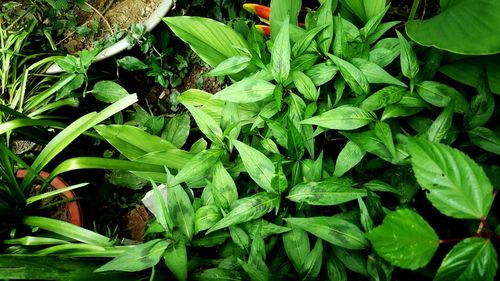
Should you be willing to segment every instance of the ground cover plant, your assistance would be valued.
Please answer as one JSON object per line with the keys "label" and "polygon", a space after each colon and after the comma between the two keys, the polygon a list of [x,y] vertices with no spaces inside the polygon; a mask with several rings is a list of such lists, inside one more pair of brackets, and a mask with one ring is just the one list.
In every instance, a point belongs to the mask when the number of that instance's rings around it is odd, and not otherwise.
{"label": "ground cover plant", "polygon": [[[174,98],[180,112],[173,117],[155,116],[136,106],[133,114],[120,113],[110,122],[94,126],[95,134],[114,147],[120,160],[129,163],[127,179],[141,181],[135,188],[153,186],[143,203],[154,215],[144,234],[144,243],[125,247],[88,233],[88,245],[54,245],[26,245],[17,237],[18,249],[51,258],[63,256],[95,258],[91,260],[76,260],[71,266],[100,274],[134,271],[136,279],[229,280],[390,280],[394,279],[443,280],[495,280],[498,264],[497,252],[500,232],[495,198],[499,184],[498,156],[500,145],[498,120],[499,64],[500,45],[495,36],[500,5],[493,1],[439,1],[439,9],[426,9],[426,4],[415,1],[403,21],[393,19],[398,4],[384,1],[326,0],[313,4],[295,1],[271,1],[270,7],[246,4],[247,11],[255,12],[262,22],[229,25],[202,17],[176,16],[164,18],[164,22],[175,35],[188,44],[201,60],[213,68],[207,75],[229,83],[215,95],[198,89],[188,89]],[[114,82],[100,81],[89,91],[102,103],[114,103],[130,95]],[[152,62],[128,56],[117,61],[121,68],[133,70],[154,69]],[[171,85],[176,75],[164,74],[151,73],[162,86]],[[148,56],[157,56],[147,35],[138,38]],[[457,18],[467,23],[457,30]],[[112,260],[94,260],[106,256]]]}

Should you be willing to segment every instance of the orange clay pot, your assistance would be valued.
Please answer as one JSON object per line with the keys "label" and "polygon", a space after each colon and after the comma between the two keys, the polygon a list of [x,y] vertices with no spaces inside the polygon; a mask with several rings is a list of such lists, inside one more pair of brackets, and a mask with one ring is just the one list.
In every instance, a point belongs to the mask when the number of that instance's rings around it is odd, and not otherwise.
{"label": "orange clay pot", "polygon": [[[66,214],[69,221],[71,223],[78,226],[83,226],[83,220],[82,215],[81,208],[79,203],[75,201],[71,201],[66,203]],[[61,189],[69,186],[63,181],[60,177],[56,177],[51,181],[51,186],[56,189]],[[28,171],[25,169],[21,169],[16,172],[16,177],[21,179],[25,177]],[[77,198],[75,194],[72,190],[62,193],[66,198],[71,199]],[[39,173],[42,178],[47,179],[50,174],[43,171]]]}

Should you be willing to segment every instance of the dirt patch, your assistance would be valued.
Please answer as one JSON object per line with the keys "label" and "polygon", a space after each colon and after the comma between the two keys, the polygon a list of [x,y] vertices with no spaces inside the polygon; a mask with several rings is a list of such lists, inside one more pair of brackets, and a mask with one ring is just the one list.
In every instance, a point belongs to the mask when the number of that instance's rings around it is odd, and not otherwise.
{"label": "dirt patch", "polygon": [[207,67],[198,65],[195,65],[189,73],[184,80],[182,85],[179,87],[178,91],[181,92],[185,91],[189,89],[200,89],[210,93],[214,94],[222,90],[223,84],[218,81],[217,78],[204,76],[202,75],[211,70]]}
{"label": "dirt patch", "polygon": [[90,0],[80,9],[76,9],[76,22],[80,29],[80,34],[75,31],[67,31],[61,45],[71,54],[84,49],[93,49],[95,41],[100,40],[114,33],[118,29],[128,29],[133,23],[141,23],[148,19],[153,12],[159,5],[162,0]]}

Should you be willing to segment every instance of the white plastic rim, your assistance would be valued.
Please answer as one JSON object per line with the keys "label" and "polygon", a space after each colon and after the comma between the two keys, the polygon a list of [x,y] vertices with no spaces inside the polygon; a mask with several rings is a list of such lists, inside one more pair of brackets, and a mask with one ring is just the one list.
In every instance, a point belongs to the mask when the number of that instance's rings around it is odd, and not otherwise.
{"label": "white plastic rim", "polygon": [[[161,22],[161,17],[165,16],[172,6],[174,0],[162,0],[159,6],[143,24],[146,26],[146,31],[151,31],[155,27]],[[115,55],[132,46],[129,43],[125,37],[119,41],[111,46],[105,49],[101,52],[94,58],[93,62],[97,62],[106,59]],[[56,64],[52,64],[46,72],[48,74],[56,74],[64,71]]]}

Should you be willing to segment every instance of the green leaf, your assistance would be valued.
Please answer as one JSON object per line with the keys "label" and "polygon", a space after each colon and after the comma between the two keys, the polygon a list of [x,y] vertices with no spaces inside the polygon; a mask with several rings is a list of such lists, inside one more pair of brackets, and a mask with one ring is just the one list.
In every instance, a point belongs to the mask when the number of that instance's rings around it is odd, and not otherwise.
{"label": "green leaf", "polygon": [[466,114],[465,119],[466,125],[470,128],[474,128],[482,126],[487,123],[494,114],[495,106],[495,101],[487,85],[487,81],[483,81],[486,79],[481,79],[477,89],[479,93],[472,98],[470,110]]}
{"label": "green leaf", "polygon": [[347,281],[347,276],[344,265],[342,263],[337,257],[330,252],[330,253],[327,254],[326,267],[328,279],[330,280]]}
{"label": "green leaf", "polygon": [[399,40],[396,38],[384,38],[377,42],[371,50],[369,54],[369,61],[373,62],[382,67],[384,67],[390,64],[400,55],[400,51]]}
{"label": "green leaf", "polygon": [[176,176],[171,184],[174,185],[182,183],[190,180],[203,174],[210,169],[217,163],[219,158],[224,152],[218,149],[208,149],[210,150],[205,150],[199,153],[187,162],[184,168],[182,168]]}
{"label": "green leaf", "polygon": [[458,280],[475,280],[494,281],[498,265],[497,253],[494,246],[490,240],[478,237],[471,237],[473,238],[468,238],[455,245],[451,251],[446,256],[438,270],[436,275],[433,281]]}
{"label": "green leaf", "polygon": [[365,99],[361,104],[361,108],[368,111],[373,111],[381,109],[389,105],[397,103],[403,98],[403,96],[407,91],[407,89],[403,87],[393,86],[388,86],[372,94]]}
{"label": "green leaf", "polygon": [[302,229],[334,245],[349,249],[365,249],[368,245],[363,233],[357,226],[345,220],[335,217],[309,217],[307,218],[288,218],[283,219],[294,226]]}
{"label": "green leaf", "polygon": [[263,219],[259,219],[242,224],[242,226],[248,234],[252,237],[259,235],[264,239],[271,235],[281,234],[290,231],[291,229],[287,227],[277,225],[269,222]]}
{"label": "green leaf", "polygon": [[168,121],[166,126],[162,133],[161,137],[174,145],[180,149],[185,143],[189,135],[190,129],[190,118],[188,114],[178,114],[173,117]]}
{"label": "green leaf", "polygon": [[349,250],[336,246],[331,245],[331,247],[335,255],[345,266],[347,268],[354,272],[358,273],[366,277],[368,276],[367,269],[367,263],[365,255],[362,251],[358,250]]}
{"label": "green leaf", "polygon": [[460,151],[445,145],[417,139],[409,138],[409,151],[411,155],[411,161],[414,172],[418,182],[422,187],[429,190],[427,197],[436,208],[444,214],[455,218],[464,219],[478,219],[487,216],[493,200],[492,194],[493,188],[488,178],[481,167],[466,155]]}
{"label": "green leaf", "polygon": [[330,59],[337,65],[342,76],[353,91],[358,95],[365,95],[370,92],[370,88],[369,83],[362,71],[355,66],[348,62],[330,54],[327,54]]}
{"label": "green leaf", "polygon": [[342,6],[347,8],[351,12],[360,18],[364,23],[377,15],[384,10],[386,4],[386,0],[340,0]]}
{"label": "green leaf", "polygon": [[297,42],[293,45],[292,51],[293,57],[297,58],[313,46],[315,46],[313,39],[315,38],[317,34],[327,27],[327,25],[320,25],[322,26],[317,26],[307,31],[303,37]]}
{"label": "green leaf", "polygon": [[458,113],[464,113],[468,110],[469,106],[467,101],[459,92],[452,88],[446,85],[437,82],[431,81],[425,81],[417,84],[417,92],[419,96],[427,102],[433,105],[440,107],[444,107],[448,105],[452,100],[454,107],[454,111]]}
{"label": "green leaf", "polygon": [[113,271],[119,271],[132,272],[139,271],[153,267],[159,262],[163,254],[169,244],[166,240],[155,239],[139,245],[134,246],[122,254],[95,270],[95,272]]}
{"label": "green leaf", "polygon": [[314,247],[312,251],[308,253],[299,271],[299,275],[302,276],[303,280],[315,280],[318,276],[320,272],[323,260],[323,242],[321,239],[317,239]]}
{"label": "green leaf", "polygon": [[254,148],[236,140],[232,140],[234,145],[238,151],[242,160],[246,170],[251,178],[262,188],[268,192],[273,193],[278,192],[272,188],[271,183],[272,179],[274,176],[275,168],[272,162],[263,154],[259,151]]}
{"label": "green leaf", "polygon": [[320,86],[330,81],[331,81],[338,71],[338,69],[336,66],[327,64],[328,63],[319,63],[307,69],[306,69],[304,73],[312,80],[315,86]]}
{"label": "green leaf", "polygon": [[366,111],[360,108],[348,106],[342,106],[325,112],[320,115],[301,121],[300,124],[306,124],[317,125],[321,127],[338,130],[353,130],[364,126],[376,120],[374,118],[368,111]]}
{"label": "green leaf", "polygon": [[360,196],[366,196],[366,191],[361,189],[352,188],[350,182],[340,179],[332,179],[321,182],[316,182],[302,183],[293,187],[290,191],[286,199],[299,203],[306,203],[310,205],[327,206],[336,205],[355,200]]}
{"label": "green leaf", "polygon": [[247,252],[249,251],[251,242],[250,239],[249,235],[241,228],[236,226],[232,226],[230,227],[229,228],[231,237],[234,243],[240,247],[243,250]]}
{"label": "green leaf", "polygon": [[219,124],[208,114],[204,111],[196,107],[190,105],[184,104],[184,105],[189,111],[192,115],[196,122],[200,130],[212,141],[220,145],[223,145],[224,136]]}
{"label": "green leaf", "polygon": [[347,138],[355,143],[364,151],[374,154],[384,160],[391,162],[392,158],[390,153],[383,143],[375,134],[373,130],[364,132],[356,133],[351,133],[343,132],[342,134],[346,136]]}
{"label": "green leaf", "polygon": [[194,52],[198,54],[202,60],[211,66],[215,67],[225,60],[235,56],[243,56],[250,53],[246,42],[239,34],[224,24],[207,18],[183,16],[167,17],[162,19],[172,30],[177,36],[190,45]]}
{"label": "green leaf", "polygon": [[206,281],[210,281],[231,280],[236,280],[234,281],[242,280],[240,272],[234,270],[228,269],[214,268],[210,268],[193,274],[193,280]]}
{"label": "green leaf", "polygon": [[182,281],[186,281],[188,277],[188,259],[186,247],[184,240],[180,239],[175,243],[170,245],[165,251],[163,255],[164,261],[165,259],[165,264],[178,280]]}
{"label": "green leaf", "polygon": [[278,83],[283,84],[287,79],[290,73],[290,60],[291,52],[289,32],[289,18],[285,18],[283,22],[278,34],[275,39],[271,53],[272,71],[274,78]]}
{"label": "green leaf", "polygon": [[242,71],[247,68],[250,64],[251,58],[246,56],[235,56],[227,59],[218,64],[216,68],[215,68],[206,74],[208,76],[222,76],[236,74]]}
{"label": "green leaf", "polygon": [[347,143],[338,155],[333,176],[337,177],[341,177],[343,175],[352,168],[356,166],[363,158],[365,156],[366,152],[362,149],[355,143],[349,140]]}
{"label": "green leaf", "polygon": [[122,87],[118,84],[112,81],[98,81],[94,86],[92,90],[92,94],[99,100],[106,103],[113,103],[129,95],[129,93]]}
{"label": "green leaf", "polygon": [[246,78],[227,87],[215,94],[212,99],[216,99],[236,103],[252,103],[266,99],[272,95],[276,85],[264,80],[253,78]]}
{"label": "green leaf", "polygon": [[443,139],[445,138],[452,125],[453,113],[453,106],[447,106],[438,116],[434,121],[429,128],[426,133],[427,135],[427,139],[430,141],[439,143]]}
{"label": "green leaf", "polygon": [[214,167],[213,174],[212,186],[211,191],[216,205],[225,210],[229,210],[232,205],[238,198],[238,194],[236,186],[234,181],[230,174],[226,170],[223,166],[221,162],[217,162]]}
{"label": "green leaf", "polygon": [[410,45],[403,35],[396,30],[397,35],[399,39],[400,51],[400,62],[402,71],[404,75],[412,80],[415,78],[419,71],[419,66],[417,58],[415,53]]}
{"label": "green leaf", "polygon": [[261,192],[249,197],[244,198],[239,200],[235,202],[234,208],[221,220],[212,227],[207,233],[208,234],[217,230],[234,225],[252,220],[257,219],[270,212],[276,205],[279,199],[276,195],[265,192]]}
{"label": "green leaf", "polygon": [[406,25],[406,32],[412,39],[421,45],[434,47],[455,53],[471,55],[479,55],[492,54],[500,52],[500,38],[497,37],[498,31],[496,27],[500,25],[500,4],[498,1],[484,0],[464,0],[462,1],[449,1],[448,7],[435,17],[425,20],[421,20],[409,21]]}
{"label": "green leaf", "polygon": [[208,229],[214,225],[217,222],[222,219],[222,215],[220,212],[218,207],[214,205],[206,205],[208,206],[203,206],[196,210],[195,215],[194,225],[195,229],[195,234]]}
{"label": "green leaf", "polygon": [[396,158],[396,151],[392,134],[392,131],[390,125],[382,121],[380,121],[375,124],[374,129],[374,133],[377,138],[380,139],[389,152],[391,154],[392,158]]}
{"label": "green leaf", "polygon": [[375,250],[379,255],[393,264],[400,267],[414,270],[424,266],[430,261],[439,245],[439,239],[437,235],[430,225],[417,213],[408,209],[400,209],[387,215],[382,224],[365,235],[372,244]]}
{"label": "green leaf", "polygon": [[271,9],[270,21],[271,31],[271,39],[275,40],[281,29],[283,23],[288,17],[289,21],[289,24],[293,25],[297,25],[298,21],[298,16],[301,8],[301,4],[302,4],[300,0],[292,0],[290,1],[275,1],[270,3]]}
{"label": "green leaf", "polygon": [[148,68],[148,65],[141,61],[135,57],[130,56],[126,56],[122,58],[117,60],[118,65],[128,71],[134,71],[146,69]]}
{"label": "green leaf", "polygon": [[320,32],[317,38],[318,44],[321,51],[324,54],[328,53],[330,49],[332,43],[334,31],[333,18],[333,13],[337,5],[337,0],[323,0],[321,4],[316,13],[317,14],[316,25],[320,26],[324,25],[328,26]]}
{"label": "green leaf", "polygon": [[306,258],[310,252],[310,244],[308,235],[306,231],[291,224],[287,222],[286,226],[291,228],[292,230],[282,235],[282,237],[284,248],[292,264],[298,272],[302,267]]}
{"label": "green leaf", "polygon": [[376,64],[367,60],[359,58],[355,58],[351,60],[351,63],[361,71],[367,80],[370,84],[377,83],[391,84],[406,87],[406,85],[399,80],[387,73],[383,68]]}
{"label": "green leaf", "polygon": [[472,130],[468,131],[469,137],[471,142],[486,151],[494,153],[500,155],[500,134],[487,128],[481,127],[477,127]]}
{"label": "green leaf", "polygon": [[340,15],[338,17],[334,17],[335,35],[335,37],[333,45],[333,53],[337,55],[339,57],[343,59],[347,58],[348,56],[348,45],[347,38],[345,30],[344,32],[343,20]]}
{"label": "green leaf", "polygon": [[292,74],[293,81],[295,86],[296,86],[298,91],[307,99],[313,101],[317,101],[318,97],[319,97],[319,93],[315,86],[313,82],[307,75],[300,71],[293,71]]}
{"label": "green leaf", "polygon": [[179,228],[180,232],[185,235],[187,239],[191,240],[193,236],[194,232],[194,221],[195,215],[194,210],[188,195],[184,189],[180,185],[176,185],[167,188],[167,204],[168,212],[174,225]]}

